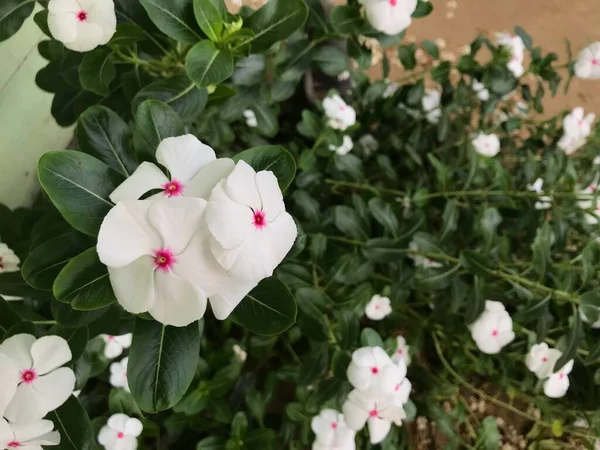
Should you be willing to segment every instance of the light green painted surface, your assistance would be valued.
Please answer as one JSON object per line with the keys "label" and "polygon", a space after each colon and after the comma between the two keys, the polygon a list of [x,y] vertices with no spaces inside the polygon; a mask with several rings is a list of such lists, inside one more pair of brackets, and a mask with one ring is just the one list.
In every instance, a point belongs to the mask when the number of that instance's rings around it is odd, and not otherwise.
{"label": "light green painted surface", "polygon": [[29,205],[39,190],[36,167],[39,157],[46,151],[65,148],[72,138],[73,130],[59,127],[50,114],[52,95],[42,91],[35,85],[35,74],[47,63],[37,52],[37,43],[45,37],[33,21],[33,16],[28,19],[19,32],[7,41],[0,43],[0,202],[12,207]]}

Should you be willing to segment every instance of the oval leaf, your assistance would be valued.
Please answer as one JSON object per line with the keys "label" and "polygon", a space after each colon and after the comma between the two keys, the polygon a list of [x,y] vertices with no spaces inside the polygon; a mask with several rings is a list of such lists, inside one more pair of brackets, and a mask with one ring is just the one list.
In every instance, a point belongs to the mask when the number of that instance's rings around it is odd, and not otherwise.
{"label": "oval leaf", "polygon": [[51,309],[52,315],[57,322],[61,325],[68,328],[77,328],[89,325],[90,324],[98,319],[108,312],[109,307],[104,308],[92,311],[76,311],[69,305],[53,299],[51,303]]}
{"label": "oval leaf", "polygon": [[277,146],[261,146],[248,149],[233,156],[235,162],[242,160],[246,162],[257,171],[265,170],[272,171],[278,180],[280,188],[284,191],[290,185],[294,178],[296,171],[296,165],[293,157],[288,151],[281,147]]}
{"label": "oval leaf", "polygon": [[192,1],[187,0],[140,0],[140,2],[146,10],[152,21],[160,30],[169,36],[177,40],[192,44],[202,39],[201,33],[195,20]]}
{"label": "oval leaf", "polygon": [[211,41],[202,41],[194,46],[187,54],[185,64],[186,72],[191,80],[199,87],[205,87],[221,83],[232,75],[234,70],[234,63],[233,54],[227,49],[218,49]]}
{"label": "oval leaf", "polygon": [[0,3],[0,42],[6,40],[18,31],[26,19],[30,16],[34,9],[35,5],[35,0],[2,0]]}
{"label": "oval leaf", "polygon": [[105,47],[100,47],[85,54],[78,69],[80,84],[86,90],[104,96],[108,95],[110,91],[109,87],[116,75],[116,69],[114,63],[111,61],[112,51]]}
{"label": "oval leaf", "polygon": [[216,42],[220,40],[220,36],[224,25],[223,16],[227,13],[221,0],[194,0],[193,7],[196,20],[201,29],[207,36],[211,40]]}
{"label": "oval leaf", "polygon": [[140,160],[153,161],[155,158],[155,153],[158,146],[163,139],[183,135],[186,131],[183,123],[175,111],[169,106],[161,101],[153,100],[145,100],[139,107],[135,116],[134,141],[134,147]]}
{"label": "oval leaf", "polygon": [[55,430],[59,432],[61,437],[60,444],[52,447],[55,450],[90,450],[94,442],[93,426],[86,411],[74,396],[70,396],[64,404],[49,414],[46,418],[53,422]]}

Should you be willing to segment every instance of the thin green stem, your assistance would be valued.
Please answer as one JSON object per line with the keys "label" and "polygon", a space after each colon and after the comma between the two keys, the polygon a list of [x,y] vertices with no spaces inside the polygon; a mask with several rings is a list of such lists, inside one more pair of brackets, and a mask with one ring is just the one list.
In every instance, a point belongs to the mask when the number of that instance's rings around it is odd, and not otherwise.
{"label": "thin green stem", "polygon": [[42,321],[33,321],[31,322],[35,325],[56,325],[57,323],[57,321],[53,320],[46,320]]}
{"label": "thin green stem", "polygon": [[283,343],[286,348],[286,349],[291,356],[295,363],[300,364],[301,364],[301,360],[300,359],[293,348],[287,337],[283,336],[282,339]]}

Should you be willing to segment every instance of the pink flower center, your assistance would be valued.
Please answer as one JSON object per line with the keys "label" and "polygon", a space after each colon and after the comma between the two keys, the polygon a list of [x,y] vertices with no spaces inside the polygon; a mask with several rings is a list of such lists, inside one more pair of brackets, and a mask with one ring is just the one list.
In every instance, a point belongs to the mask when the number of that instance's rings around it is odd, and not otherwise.
{"label": "pink flower center", "polygon": [[394,389],[394,391],[397,391],[395,392],[399,391],[400,387],[401,387],[401,383],[399,384],[397,384]]}
{"label": "pink flower center", "polygon": [[594,58],[591,60],[591,64],[594,65],[598,65],[599,62],[598,59]]}
{"label": "pink flower center", "polygon": [[112,335],[108,335],[107,338],[109,341],[113,341],[115,338],[116,337]]}
{"label": "pink flower center", "polygon": [[380,305],[375,305],[375,309],[378,310],[380,309]]}
{"label": "pink flower center", "polygon": [[499,333],[497,329],[496,329],[492,331],[492,335],[493,337],[497,337]]}
{"label": "pink flower center", "polygon": [[397,0],[389,0],[389,2],[390,6],[394,7],[397,6]]}
{"label": "pink flower center", "polygon": [[161,271],[166,272],[170,270],[176,262],[176,258],[171,250],[166,248],[154,251],[154,263],[156,268]]}
{"label": "pink flower center", "polygon": [[397,354],[401,355],[403,354],[403,350],[404,349],[400,348],[397,350]]}
{"label": "pink flower center", "polygon": [[169,182],[162,185],[164,195],[168,197],[177,196],[183,195],[184,187],[183,183],[174,179]]}
{"label": "pink flower center", "polygon": [[265,214],[263,211],[256,210],[258,211],[254,211],[253,219],[253,223],[256,228],[260,229],[264,228],[267,224]]}
{"label": "pink flower center", "polygon": [[377,409],[372,409],[374,410],[369,411],[369,416],[372,417],[376,417],[378,416],[378,412]]}
{"label": "pink flower center", "polygon": [[0,269],[4,269],[3,259],[4,258],[0,257]]}
{"label": "pink flower center", "polygon": [[123,439],[125,436],[126,435],[122,432],[118,432],[117,434],[117,438],[119,439]]}
{"label": "pink flower center", "polygon": [[346,105],[340,105],[339,108],[340,111],[344,111],[346,109]]}
{"label": "pink flower center", "polygon": [[559,379],[561,379],[561,380],[565,378],[565,374],[562,372],[560,372],[559,375]]}
{"label": "pink flower center", "polygon": [[544,356],[542,359],[542,362],[548,362],[548,358]]}
{"label": "pink flower center", "polygon": [[88,13],[85,11],[82,10],[78,12],[76,16],[78,21],[81,22],[83,22],[87,20]]}
{"label": "pink flower center", "polygon": [[331,422],[331,428],[335,430],[336,429],[338,428],[338,424],[337,422],[333,422],[332,424]]}
{"label": "pink flower center", "polygon": [[7,447],[14,448],[20,447],[21,445],[21,443],[17,441],[12,441],[7,444]]}
{"label": "pink flower center", "polygon": [[376,375],[380,372],[379,371],[378,367],[372,367],[371,370],[372,374]]}
{"label": "pink flower center", "polygon": [[38,377],[33,369],[28,369],[30,370],[24,370],[21,374],[21,381],[27,384],[30,384]]}

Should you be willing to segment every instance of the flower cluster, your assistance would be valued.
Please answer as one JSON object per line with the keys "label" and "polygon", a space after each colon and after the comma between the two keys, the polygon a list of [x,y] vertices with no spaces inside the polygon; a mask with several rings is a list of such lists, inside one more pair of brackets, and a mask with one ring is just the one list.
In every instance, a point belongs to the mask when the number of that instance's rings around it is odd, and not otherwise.
{"label": "flower cluster", "polygon": [[582,107],[576,107],[568,114],[563,118],[563,131],[564,133],[557,145],[562,150],[569,156],[581,148],[585,143],[587,138],[591,133],[591,127],[595,119],[595,114],[592,113],[585,115]]}
{"label": "flower cluster", "polygon": [[39,449],[41,445],[48,446],[58,445],[61,438],[59,432],[53,431],[54,425],[50,420],[42,420],[47,414],[61,406],[73,393],[75,382],[75,375],[72,369],[62,366],[72,359],[71,351],[66,340],[58,336],[46,336],[38,339],[28,334],[17,334],[6,339],[0,346],[0,449],[23,448]]}
{"label": "flower cluster", "polygon": [[[168,178],[158,166],[148,162],[142,163],[137,170],[112,193],[111,198],[117,204],[105,217],[99,233],[97,249],[100,261],[108,267],[111,283],[118,301],[127,311],[136,314],[148,312],[158,321],[166,325],[185,326],[203,317],[209,300],[214,316],[220,320],[226,319],[246,295],[263,279],[270,276],[291,248],[298,233],[293,219],[285,210],[282,193],[275,175],[269,171],[257,172],[244,161],[235,162],[229,158],[216,159],[214,150],[190,135],[164,139],[157,148],[156,160],[170,172]],[[155,189],[162,191],[144,200],[138,198]]]}
{"label": "flower cluster", "polygon": [[569,387],[569,380],[568,376],[572,370],[574,361],[570,360],[562,367],[556,370],[555,366],[562,355],[561,351],[550,347],[545,343],[541,343],[533,346],[530,350],[525,360],[527,368],[536,375],[538,379],[545,380],[543,387],[545,395],[551,398],[559,398],[565,395]]}

